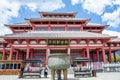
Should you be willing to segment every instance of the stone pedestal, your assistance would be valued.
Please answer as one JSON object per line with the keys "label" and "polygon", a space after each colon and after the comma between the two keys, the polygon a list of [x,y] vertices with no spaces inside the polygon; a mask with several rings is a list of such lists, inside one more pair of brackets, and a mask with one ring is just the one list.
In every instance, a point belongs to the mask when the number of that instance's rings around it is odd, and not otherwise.
{"label": "stone pedestal", "polygon": [[67,69],[64,69],[63,72],[64,76],[64,80],[67,80]]}
{"label": "stone pedestal", "polygon": [[61,69],[57,70],[55,69],[51,69],[51,80],[55,80],[55,71],[57,74],[58,80],[62,80],[61,77],[61,71],[63,71],[63,75],[65,77],[62,79],[67,80],[67,69]]}
{"label": "stone pedestal", "polygon": [[51,71],[51,80],[55,80],[55,70],[53,68]]}

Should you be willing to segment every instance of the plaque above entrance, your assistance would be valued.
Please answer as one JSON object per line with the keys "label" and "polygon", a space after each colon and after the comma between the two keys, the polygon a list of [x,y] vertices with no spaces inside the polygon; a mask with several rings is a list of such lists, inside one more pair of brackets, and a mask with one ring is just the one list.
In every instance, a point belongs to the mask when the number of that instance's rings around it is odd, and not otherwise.
{"label": "plaque above entrance", "polygon": [[48,41],[48,45],[69,45],[69,40],[65,39],[49,39]]}

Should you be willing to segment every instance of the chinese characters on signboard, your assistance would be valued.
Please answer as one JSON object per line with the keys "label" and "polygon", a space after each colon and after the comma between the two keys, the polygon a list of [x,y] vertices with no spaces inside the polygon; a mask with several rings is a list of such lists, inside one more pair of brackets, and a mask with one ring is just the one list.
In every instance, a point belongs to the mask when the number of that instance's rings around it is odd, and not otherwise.
{"label": "chinese characters on signboard", "polygon": [[48,45],[68,45],[69,44],[69,40],[65,39],[59,40],[53,39],[49,39],[48,41]]}

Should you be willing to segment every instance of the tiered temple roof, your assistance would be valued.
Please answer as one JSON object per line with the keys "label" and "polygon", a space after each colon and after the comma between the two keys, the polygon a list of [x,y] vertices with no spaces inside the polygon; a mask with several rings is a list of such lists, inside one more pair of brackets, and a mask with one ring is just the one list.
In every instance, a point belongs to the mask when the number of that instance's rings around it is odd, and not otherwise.
{"label": "tiered temple roof", "polygon": [[[28,38],[28,37],[31,38],[29,37],[33,38],[31,37],[36,38],[43,38],[41,37],[48,38],[70,38],[74,37],[72,38],[111,38],[111,36],[99,33],[96,33],[84,31],[78,31],[80,32],[74,31],[63,31],[55,32],[49,31],[51,32],[47,31],[29,31],[31,32],[27,32],[16,34],[5,35],[4,38]],[[64,21],[62,20],[67,21],[81,21],[85,22],[85,26],[82,27],[102,27],[103,29],[101,31],[105,28],[109,26],[110,25],[105,25],[93,23],[88,22],[91,20],[89,19],[75,18],[75,17],[77,13],[78,12],[64,12],[66,13],[62,12],[64,13],[48,12],[39,12],[41,16],[41,18],[34,18],[26,19],[28,18],[24,19],[28,22],[23,23],[11,24],[7,24],[4,26],[11,27],[32,27],[31,23],[29,22],[31,21],[35,22],[33,21]],[[119,39],[115,39],[115,37],[113,41],[113,39],[108,42],[119,42]]]}

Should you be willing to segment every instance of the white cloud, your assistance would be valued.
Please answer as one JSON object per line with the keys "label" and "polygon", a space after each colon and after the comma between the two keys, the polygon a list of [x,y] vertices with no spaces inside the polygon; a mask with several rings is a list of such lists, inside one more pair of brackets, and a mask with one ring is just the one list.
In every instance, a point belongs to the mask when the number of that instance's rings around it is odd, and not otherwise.
{"label": "white cloud", "polygon": [[105,12],[102,16],[102,20],[107,22],[108,25],[109,23],[109,25],[114,27],[118,27],[119,24],[120,26],[120,8],[118,8],[118,9],[114,11],[111,13],[109,13]]}
{"label": "white cloud", "polygon": [[101,33],[106,34],[113,36],[118,36],[120,39],[120,32],[108,30],[105,30]]}
{"label": "white cloud", "polygon": [[18,15],[19,8],[20,4],[16,1],[17,2],[12,2],[12,3],[6,0],[1,0],[0,3],[0,30],[1,32],[0,33],[1,35],[7,33],[11,33],[11,31],[5,27],[4,26],[5,23],[9,23],[8,22],[9,19],[10,21],[11,17],[17,17]]}
{"label": "white cloud", "polygon": [[[61,1],[63,0],[19,0],[19,2],[23,5],[25,5],[31,9],[33,10],[38,9],[42,11],[51,11],[61,8],[65,7],[65,4]],[[17,0],[17,1],[18,1],[18,0]]]}
{"label": "white cloud", "polygon": [[114,0],[113,3],[115,5],[120,5],[120,0]]}
{"label": "white cloud", "polygon": [[65,7],[65,4],[61,1],[63,0],[0,0],[0,32],[1,30],[0,34],[10,33],[10,30],[5,27],[4,28],[4,24],[7,24],[9,20],[13,18],[14,17],[18,17],[19,15],[19,11],[22,6],[26,6],[27,7],[33,11],[37,10],[36,9],[40,11],[51,11],[61,8]]}
{"label": "white cloud", "polygon": [[28,7],[33,11],[37,9],[36,3],[31,3],[27,4]]}
{"label": "white cloud", "polygon": [[72,5],[75,5],[80,3],[82,1],[80,0],[71,0]]}
{"label": "white cloud", "polygon": [[[45,2],[41,2],[40,5],[43,5],[39,7],[40,10],[44,10],[51,11],[55,10],[59,8],[65,7],[65,3],[64,5],[61,0],[54,0],[50,1],[48,0]],[[43,0],[43,1],[44,1],[45,0]]]}
{"label": "white cloud", "polygon": [[[102,19],[102,21],[107,23],[108,24],[112,27],[116,27],[120,26],[120,0],[71,0],[72,4],[73,5],[78,4],[82,4],[83,10],[84,8],[87,12],[88,10],[88,13],[93,13],[99,15]],[[107,8],[105,7],[109,7],[110,10],[110,7],[113,12],[107,12],[106,10]]]}
{"label": "white cloud", "polygon": [[82,3],[82,7],[89,12],[94,13],[100,15],[104,12],[105,8],[105,7],[109,5],[110,7],[111,3],[112,5],[111,0],[101,0],[103,1],[99,0],[73,0],[71,1],[73,5],[80,3]]}

